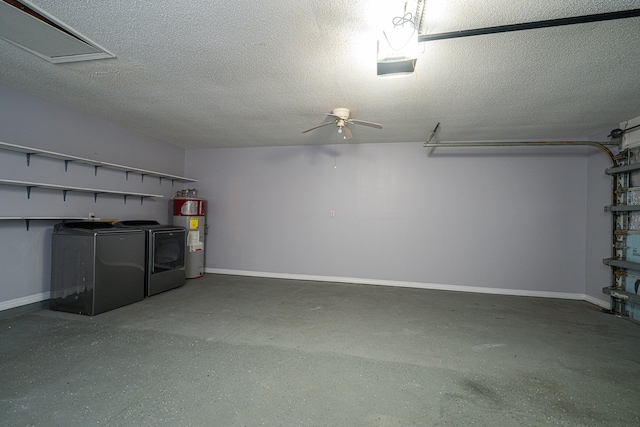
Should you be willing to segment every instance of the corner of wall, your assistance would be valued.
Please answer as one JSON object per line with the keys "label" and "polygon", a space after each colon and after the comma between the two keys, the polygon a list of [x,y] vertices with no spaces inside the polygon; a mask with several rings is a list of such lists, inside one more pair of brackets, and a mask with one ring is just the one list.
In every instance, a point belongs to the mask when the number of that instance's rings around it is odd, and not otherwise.
{"label": "corner of wall", "polygon": [[611,255],[612,235],[611,216],[604,211],[604,207],[611,203],[612,178],[605,173],[605,169],[611,166],[610,159],[599,150],[591,149],[587,156],[587,220],[585,232],[586,240],[585,267],[586,271],[585,278],[585,292],[586,300],[604,307],[608,307],[607,296],[602,292],[603,288],[610,285],[611,270],[601,261]]}

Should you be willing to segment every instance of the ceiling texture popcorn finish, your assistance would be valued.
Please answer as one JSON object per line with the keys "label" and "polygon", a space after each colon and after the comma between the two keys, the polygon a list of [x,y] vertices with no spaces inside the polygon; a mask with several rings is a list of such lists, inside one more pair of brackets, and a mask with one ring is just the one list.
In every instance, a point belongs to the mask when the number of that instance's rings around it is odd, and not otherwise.
{"label": "ceiling texture popcorn finish", "polygon": [[[340,105],[350,109],[352,116],[382,124],[383,130],[359,127],[349,143],[410,142],[426,141],[438,122],[438,141],[581,139],[609,130],[611,126],[640,115],[640,17],[421,43],[414,74],[396,78],[382,78],[376,75],[377,42],[383,25],[404,13],[404,1],[366,0],[320,2],[303,0],[212,2],[203,0],[150,2],[83,0],[75,1],[33,0],[29,2],[112,53],[116,58],[82,62],[52,64],[4,40],[0,40],[0,83],[186,148],[306,145],[340,143],[332,125],[302,135],[302,131],[325,122],[324,113]],[[640,8],[639,0],[566,0],[512,1],[427,0],[420,33],[431,34]]]}

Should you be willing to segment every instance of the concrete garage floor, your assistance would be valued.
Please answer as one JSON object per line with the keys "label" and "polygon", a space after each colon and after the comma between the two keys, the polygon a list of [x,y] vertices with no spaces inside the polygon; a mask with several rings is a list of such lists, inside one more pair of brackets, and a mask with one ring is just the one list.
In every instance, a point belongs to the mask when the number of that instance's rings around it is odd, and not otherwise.
{"label": "concrete garage floor", "polygon": [[464,426],[625,426],[640,425],[640,326],[600,311],[599,307],[583,302],[385,287],[228,276],[207,274],[183,287],[95,317],[42,310],[0,320],[0,424],[4,426],[260,426]]}

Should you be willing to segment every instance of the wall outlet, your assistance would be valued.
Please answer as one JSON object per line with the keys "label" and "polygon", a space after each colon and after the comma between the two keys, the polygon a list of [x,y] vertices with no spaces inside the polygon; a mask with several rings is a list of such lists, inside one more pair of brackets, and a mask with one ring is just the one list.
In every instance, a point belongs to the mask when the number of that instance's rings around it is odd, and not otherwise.
{"label": "wall outlet", "polygon": [[330,212],[330,216],[333,217],[335,217],[335,210],[331,210]]}

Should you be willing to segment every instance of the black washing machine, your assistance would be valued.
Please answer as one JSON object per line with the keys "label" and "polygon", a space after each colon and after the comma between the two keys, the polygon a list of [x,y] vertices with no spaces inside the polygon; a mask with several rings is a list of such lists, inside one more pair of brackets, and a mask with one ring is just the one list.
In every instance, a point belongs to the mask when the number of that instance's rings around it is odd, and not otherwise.
{"label": "black washing machine", "polygon": [[50,308],[55,310],[90,315],[94,315],[130,304],[144,299],[145,276],[145,234],[142,230],[114,228],[113,223],[86,221],[55,224],[52,236],[51,293]]}
{"label": "black washing machine", "polygon": [[142,230],[146,233],[145,266],[145,296],[150,296],[185,285],[185,241],[186,231],[184,227],[169,225],[163,225],[156,221],[150,220],[130,220],[117,222],[115,226],[120,229],[133,229]]}

